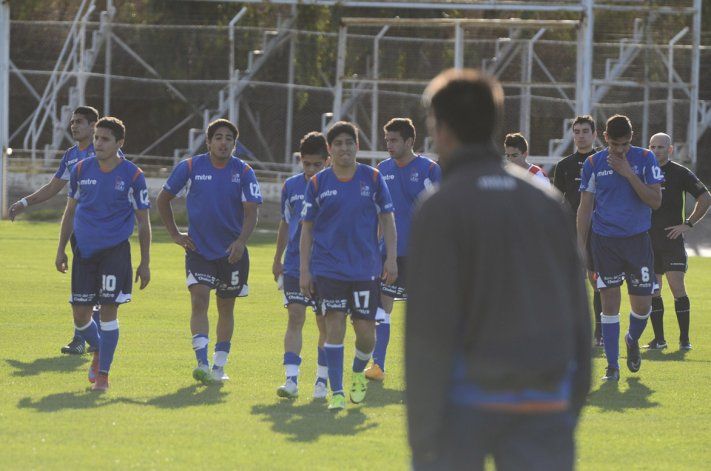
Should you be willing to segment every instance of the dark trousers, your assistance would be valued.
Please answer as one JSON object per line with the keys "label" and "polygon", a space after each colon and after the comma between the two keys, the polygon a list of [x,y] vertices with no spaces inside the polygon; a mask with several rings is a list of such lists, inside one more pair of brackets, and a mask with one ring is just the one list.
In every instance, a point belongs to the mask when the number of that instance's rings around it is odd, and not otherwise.
{"label": "dark trousers", "polygon": [[470,471],[483,470],[486,456],[492,455],[498,471],[522,470],[531,471],[557,471],[572,470],[574,466],[574,437],[575,421],[569,412],[533,414],[518,414],[487,411],[468,407],[453,407],[448,413],[445,428],[441,442],[443,447],[439,456],[435,461],[428,463],[413,462],[413,468],[418,471],[449,470],[466,470]]}

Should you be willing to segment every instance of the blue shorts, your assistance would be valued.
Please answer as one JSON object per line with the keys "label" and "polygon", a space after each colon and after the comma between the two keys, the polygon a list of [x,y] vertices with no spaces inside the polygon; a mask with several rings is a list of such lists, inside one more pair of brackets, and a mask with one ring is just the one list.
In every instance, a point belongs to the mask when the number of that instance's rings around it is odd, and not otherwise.
{"label": "blue shorts", "polygon": [[406,257],[402,256],[398,257],[397,256],[398,277],[393,284],[387,284],[383,281],[380,282],[380,289],[382,294],[395,299],[407,300],[407,293],[405,285],[406,275]]}
{"label": "blue shorts", "polygon": [[652,295],[656,281],[654,274],[654,265],[651,241],[648,233],[645,232],[634,236],[622,238],[605,237],[592,232],[591,239],[591,245],[595,268],[597,273],[597,287],[601,289],[621,286],[624,280],[627,280],[628,294],[641,296]]}
{"label": "blue shorts", "polygon": [[228,262],[228,257],[212,260],[208,260],[196,252],[190,250],[186,251],[185,265],[186,269],[187,285],[189,287],[195,284],[201,284],[216,290],[217,297],[226,298],[244,297],[248,295],[249,255],[246,246],[242,259],[233,264]]}
{"label": "blue shorts", "polygon": [[117,245],[100,251],[88,258],[82,258],[77,246],[73,248],[74,256],[72,261],[71,282],[71,294],[70,303],[74,305],[121,304],[131,301],[132,283],[132,271],[130,245],[127,240]]}
{"label": "blue shorts", "polygon": [[380,289],[378,280],[356,281],[346,281],[317,276],[315,281],[317,294],[321,309],[324,314],[328,311],[339,311],[350,315],[354,319],[373,320],[374,322],[379,302]]}
{"label": "blue shorts", "polygon": [[319,307],[315,300],[305,295],[300,291],[299,280],[298,278],[284,274],[283,279],[284,307],[286,307],[290,304],[298,304],[312,308],[316,314],[321,314]]}

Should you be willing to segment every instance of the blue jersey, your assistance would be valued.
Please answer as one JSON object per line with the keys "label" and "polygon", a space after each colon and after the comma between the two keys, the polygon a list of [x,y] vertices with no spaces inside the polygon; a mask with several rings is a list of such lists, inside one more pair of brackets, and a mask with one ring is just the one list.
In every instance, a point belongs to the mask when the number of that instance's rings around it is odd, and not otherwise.
{"label": "blue jersey", "polygon": [[111,172],[104,172],[100,169],[98,160],[94,157],[79,161],[72,169],[70,175],[69,197],[78,200],[74,218],[74,231],[80,255],[84,258],[90,257],[100,250],[116,246],[130,237],[134,229],[134,211],[150,207],[145,178],[141,169],[131,162],[122,158],[119,164]]}
{"label": "blue jersey", "polygon": [[[595,204],[592,219],[592,231],[600,235],[608,237],[629,237],[648,231],[651,226],[651,219],[652,209],[641,200],[634,190],[630,183],[611,168],[607,161],[609,152],[607,148],[587,158],[582,169],[580,191],[584,191],[594,193]],[[653,153],[649,150],[633,146],[627,153],[627,158],[633,170],[645,184],[657,184],[663,182],[664,178]]]}
{"label": "blue jersey", "polygon": [[55,178],[67,181],[70,181],[70,173],[73,167],[80,161],[95,156],[95,153],[93,143],[91,143],[84,149],[80,149],[78,145],[76,145],[68,149],[61,158],[59,166],[54,176]]}
{"label": "blue jersey", "polygon": [[347,281],[358,281],[373,280],[380,276],[382,263],[377,241],[378,213],[393,212],[393,205],[387,185],[377,169],[358,163],[355,173],[351,179],[346,181],[339,180],[332,168],[325,169],[312,177],[307,186],[302,214],[303,221],[313,221],[313,242],[310,268],[312,275]]}
{"label": "blue jersey", "polygon": [[282,218],[288,225],[288,242],[284,259],[284,272],[286,275],[298,278],[300,274],[300,256],[299,249],[301,230],[301,215],[303,206],[304,196],[308,181],[303,172],[287,179],[283,185],[281,199],[281,208]]}
{"label": "blue jersey", "polygon": [[430,159],[418,155],[405,166],[400,166],[395,159],[390,158],[381,162],[377,167],[386,182],[393,201],[397,234],[397,256],[406,256],[409,239],[411,221],[415,204],[420,193],[441,180],[441,171],[439,165]]}
{"label": "blue jersey", "polygon": [[189,222],[188,232],[196,247],[196,251],[207,260],[214,260],[228,256],[228,246],[241,235],[244,215],[243,202],[250,202],[261,204],[262,200],[259,186],[253,169],[239,158],[231,157],[223,168],[216,167],[212,164],[209,153],[205,153],[182,161],[175,168],[163,188],[175,196],[187,185],[187,210]]}

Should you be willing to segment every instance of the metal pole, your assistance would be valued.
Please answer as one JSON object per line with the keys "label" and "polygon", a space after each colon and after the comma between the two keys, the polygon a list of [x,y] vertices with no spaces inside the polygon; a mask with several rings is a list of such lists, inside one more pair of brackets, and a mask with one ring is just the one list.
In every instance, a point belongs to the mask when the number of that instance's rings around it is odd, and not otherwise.
{"label": "metal pole", "polygon": [[4,0],[0,0],[0,214],[3,218],[7,218],[8,214],[7,159],[9,142],[8,138],[9,134],[9,96],[10,64],[10,3]]}
{"label": "metal pole", "polygon": [[530,84],[531,62],[531,40],[529,40],[521,47],[521,80],[520,95],[519,130],[530,142],[530,117],[531,95],[531,88],[526,84]]}
{"label": "metal pole", "polygon": [[581,27],[583,31],[582,36],[581,52],[582,56],[582,78],[581,82],[582,88],[580,95],[581,103],[580,109],[582,113],[591,115],[593,106],[592,99],[592,79],[593,73],[592,69],[593,59],[593,41],[594,19],[594,0],[583,0],[584,13]]}
{"label": "metal pole", "polygon": [[692,52],[691,75],[691,90],[689,120],[688,143],[688,153],[692,168],[696,169],[697,158],[698,122],[699,122],[698,113],[700,54],[701,22],[702,0],[694,0]]}
{"label": "metal pole", "polygon": [[88,12],[82,19],[79,31],[79,43],[78,66],[76,83],[77,91],[77,99],[79,105],[85,105],[85,94],[86,76],[85,72],[86,66],[86,27]]}
{"label": "metal pole", "polygon": [[371,138],[372,150],[378,150],[378,139],[379,131],[378,127],[379,117],[379,85],[378,81],[380,77],[379,73],[380,55],[380,39],[386,34],[390,27],[391,26],[385,25],[376,36],[374,40],[373,53],[373,77],[374,81],[372,87],[373,87],[371,101],[372,99],[371,122]]}
{"label": "metal pole", "polygon": [[284,162],[288,162],[291,156],[292,136],[293,128],[294,90],[296,51],[296,42],[295,33],[290,33],[289,46],[288,84],[287,93],[286,127],[285,132],[285,139]]}
{"label": "metal pole", "polygon": [[[650,108],[649,104],[650,96],[649,75],[650,47],[646,47],[644,53],[644,69],[643,96],[642,131],[642,136],[641,147],[647,147],[649,142],[649,116]],[[647,15],[647,23],[645,26],[645,42],[647,46],[651,46],[650,30],[652,23],[651,15]]]}
{"label": "metal pole", "polygon": [[339,30],[336,77],[336,87],[334,95],[332,123],[341,119],[341,113],[343,94],[343,80],[345,72],[346,49],[347,35],[347,25],[341,25]]}
{"label": "metal pole", "polygon": [[103,111],[104,115],[110,115],[111,85],[112,48],[112,33],[111,24],[115,11],[113,5],[113,0],[107,0],[107,8],[104,14],[105,25],[105,29],[104,33],[105,37],[105,58],[104,81],[104,99]]}
{"label": "metal pole", "polygon": [[674,46],[682,37],[688,33],[689,28],[685,27],[671,39],[668,45],[668,85],[666,111],[666,133],[673,137],[674,135],[674,109],[673,105],[674,93],[672,87],[674,79]]}
{"label": "metal pole", "polygon": [[455,48],[454,67],[459,69],[463,68],[464,62],[463,58],[464,52],[464,37],[462,24],[459,20],[455,24]]}
{"label": "metal pole", "polygon": [[228,32],[230,48],[229,61],[229,71],[228,71],[230,79],[229,90],[229,118],[232,123],[237,124],[238,118],[238,110],[236,110],[236,105],[235,88],[237,85],[239,78],[239,72],[236,68],[235,45],[235,26],[246,13],[248,8],[244,7],[231,19],[228,25]]}

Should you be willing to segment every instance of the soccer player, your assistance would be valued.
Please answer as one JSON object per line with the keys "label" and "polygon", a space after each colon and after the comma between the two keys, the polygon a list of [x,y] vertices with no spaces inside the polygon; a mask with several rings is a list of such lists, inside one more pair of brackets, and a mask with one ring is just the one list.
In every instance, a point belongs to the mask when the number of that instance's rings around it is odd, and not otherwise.
{"label": "soccer player", "polygon": [[[580,201],[580,181],[583,164],[588,157],[596,152],[594,143],[597,136],[595,122],[591,115],[583,115],[575,118],[572,124],[572,129],[576,151],[563,159],[555,166],[553,184],[563,195],[574,215],[577,211]],[[594,269],[590,252],[590,241],[588,238],[587,249],[588,277],[594,290],[593,303],[595,318],[594,341],[595,346],[602,347],[602,340],[600,316],[602,310],[599,291],[594,280]]]}
{"label": "soccer player", "polygon": [[425,157],[414,154],[413,150],[416,134],[415,126],[409,118],[393,118],[384,127],[385,141],[390,158],[381,162],[377,167],[387,184],[394,204],[397,239],[397,252],[398,278],[393,285],[381,283],[380,305],[376,318],[376,342],[373,354],[373,364],[365,370],[366,378],[373,380],[384,380],[385,362],[390,335],[390,320],[394,299],[406,299],[405,276],[406,257],[411,219],[415,204],[421,192],[441,180],[441,171],[437,163]]}
{"label": "soccer player", "polygon": [[[59,193],[66,185],[70,178],[70,171],[78,162],[95,155],[93,140],[95,125],[99,118],[99,113],[95,108],[88,106],[80,106],[75,109],[70,120],[70,129],[72,136],[76,143],[63,154],[58,168],[51,180],[33,193],[22,198],[10,206],[9,211],[10,219],[14,221],[15,217],[24,211],[27,207],[42,203]],[[75,329],[74,335],[71,341],[59,350],[65,354],[83,354],[85,350],[85,343],[79,332]],[[93,317],[98,326],[100,321],[98,305],[93,312]],[[73,248],[75,244],[74,238],[70,237],[71,244]]]}
{"label": "soccer player", "polygon": [[660,207],[662,199],[661,186],[664,178],[653,153],[647,149],[631,146],[633,132],[630,120],[626,116],[615,115],[607,120],[604,135],[608,147],[588,158],[583,165],[580,188],[582,193],[577,215],[578,246],[584,253],[587,239],[591,237],[593,264],[597,273],[597,285],[601,292],[602,312],[601,316],[603,344],[608,363],[603,381],[619,381],[620,287],[626,279],[631,308],[629,328],[624,338],[627,350],[627,365],[631,372],[637,372],[641,365],[639,339],[646,326],[651,310],[651,301],[655,283],[652,246],[649,234],[652,210]]}
{"label": "soccer player", "polygon": [[[350,314],[356,337],[350,398],[353,403],[361,403],[366,397],[367,381],[363,372],[371,357],[375,342],[375,319],[379,295],[379,277],[391,285],[397,278],[397,243],[392,201],[385,181],[378,170],[355,161],[358,148],[358,130],[352,123],[340,121],[334,124],[327,132],[327,140],[333,165],[312,177],[307,186],[302,214],[302,232],[300,242],[300,287],[303,294],[313,298],[315,293],[326,316],[326,352],[329,382],[332,393],[329,410],[339,410],[345,408],[343,385],[344,340],[346,328],[346,316]],[[384,237],[387,255],[383,264],[378,244],[378,228],[379,224]]]}
{"label": "soccer player", "polygon": [[284,303],[288,313],[288,322],[284,340],[284,354],[283,361],[286,371],[286,382],[276,390],[279,397],[294,398],[298,397],[298,378],[301,361],[300,353],[302,348],[302,331],[305,320],[306,306],[313,307],[316,314],[316,321],[319,331],[317,365],[317,374],[313,397],[317,399],[326,399],[328,372],[326,362],[326,353],[324,349],[325,337],[325,319],[313,299],[301,293],[299,285],[300,267],[299,247],[301,232],[301,215],[306,187],[310,179],[327,165],[330,160],[325,136],[318,132],[310,132],[300,142],[300,152],[299,161],[304,171],[287,179],[282,189],[281,206],[282,218],[278,227],[277,244],[272,270],[276,282],[281,277],[281,284],[284,294]]}
{"label": "soccer player", "polygon": [[432,80],[422,96],[427,108],[427,123],[444,174],[438,190],[425,196],[412,221],[407,279],[408,295],[405,341],[406,395],[409,438],[415,470],[484,470],[486,457],[492,455],[497,470],[572,470],[575,462],[574,429],[590,385],[590,320],[582,266],[577,251],[573,226],[555,191],[532,183],[526,171],[504,163],[492,140],[500,127],[504,97],[499,81],[472,69],[449,69]]}
{"label": "soccer player", "polygon": [[548,177],[542,169],[536,165],[527,162],[528,152],[528,144],[522,133],[510,133],[505,136],[504,144],[505,154],[507,161],[524,169],[537,181],[541,182],[545,186],[551,186]]}
{"label": "soccer player", "polygon": [[[71,170],[69,197],[62,221],[58,248],[55,264],[58,271],[65,273],[69,265],[65,250],[71,234],[76,238],[71,269],[71,300],[76,328],[83,340],[96,350],[89,372],[89,381],[93,383],[93,390],[104,391],[109,388],[108,375],[119,339],[118,306],[131,300],[132,284],[132,271],[129,239],[134,229],[134,214],[137,221],[141,258],[135,277],[136,282],[140,280],[140,289],[144,289],[150,281],[149,257],[151,234],[148,191],[143,173],[140,168],[118,155],[125,138],[125,125],[118,118],[106,117],[97,121],[94,136],[95,156],[78,162]],[[101,305],[100,314],[101,332],[92,317],[92,305]]]}
{"label": "soccer player", "polygon": [[[650,232],[654,254],[654,270],[657,278],[659,290],[655,291],[652,301],[651,321],[655,336],[645,347],[651,349],[662,349],[667,347],[663,326],[664,307],[661,292],[664,274],[674,298],[674,305],[680,332],[679,343],[682,350],[692,349],[689,338],[690,302],[686,292],[684,279],[687,268],[687,256],[684,244],[684,234],[703,218],[711,204],[711,195],[706,187],[692,171],[677,163],[669,160],[674,150],[669,134],[659,133],[651,137],[649,147],[656,157],[665,180],[662,186],[662,203],[660,208],[652,212],[652,227]],[[686,193],[691,194],[696,200],[692,213],[685,219]]]}
{"label": "soccer player", "polygon": [[[210,123],[206,131],[208,152],[182,161],[175,168],[160,192],[157,201],[160,216],[173,241],[185,250],[185,263],[187,286],[190,293],[192,312],[190,322],[192,344],[198,365],[193,371],[193,378],[205,384],[218,383],[229,379],[224,370],[230,350],[233,331],[235,298],[248,296],[249,255],[246,245],[257,223],[258,206],[262,201],[259,185],[254,172],[249,165],[232,155],[239,134],[235,125],[228,120],[219,119]],[[216,289],[218,317],[212,370],[208,362],[209,326],[208,309],[211,289]],[[180,232],[175,222],[171,201],[187,186],[187,209],[189,225],[187,234]]]}

